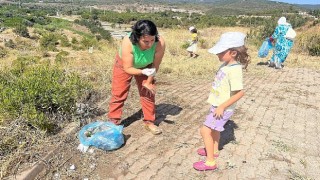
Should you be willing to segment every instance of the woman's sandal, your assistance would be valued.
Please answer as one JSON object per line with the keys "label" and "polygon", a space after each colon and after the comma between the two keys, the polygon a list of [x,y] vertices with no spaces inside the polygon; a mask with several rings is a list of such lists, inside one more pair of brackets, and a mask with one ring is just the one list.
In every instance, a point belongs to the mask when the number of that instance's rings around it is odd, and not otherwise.
{"label": "woman's sandal", "polygon": [[157,135],[161,134],[162,132],[162,131],[159,127],[154,125],[154,126],[151,127],[149,124],[145,123],[144,125],[145,129],[151,132],[152,134]]}
{"label": "woman's sandal", "polygon": [[120,125],[121,123],[121,119],[110,118],[109,121],[116,125]]}

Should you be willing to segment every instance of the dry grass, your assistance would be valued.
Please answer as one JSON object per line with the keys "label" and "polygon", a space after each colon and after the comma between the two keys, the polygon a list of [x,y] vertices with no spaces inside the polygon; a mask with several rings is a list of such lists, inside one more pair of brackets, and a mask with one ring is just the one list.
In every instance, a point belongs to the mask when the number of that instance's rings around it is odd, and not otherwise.
{"label": "dry grass", "polygon": [[[189,38],[189,33],[184,30],[160,30],[161,33],[165,38],[167,45],[167,50],[163,62],[161,66],[161,72],[166,72],[169,68],[172,75],[179,75],[191,77],[196,76],[203,76],[210,77],[214,75],[214,72],[220,64],[217,56],[208,53],[206,49],[199,49],[200,56],[196,59],[188,58],[188,54],[185,50],[179,47]],[[320,58],[318,57],[308,55],[307,52],[303,52],[299,51],[300,47],[294,46],[285,63],[286,67],[304,67],[308,68],[319,69],[320,65]],[[222,33],[229,31],[239,31],[245,33],[247,33],[250,29],[238,27],[227,28],[215,27],[217,28],[199,29],[200,38],[206,40],[209,45],[208,49],[217,41]],[[261,62],[265,62],[271,58],[272,52],[270,52],[269,56],[262,59],[257,56],[259,47],[257,47],[249,43],[247,43],[248,50],[251,57],[251,63],[248,67],[248,71],[250,74],[263,76],[267,73],[265,66],[257,66],[257,63]],[[298,39],[300,33],[303,33],[298,31]],[[319,28],[317,31],[320,32]]]}
{"label": "dry grass", "polygon": [[[215,71],[220,64],[217,56],[208,53],[206,49],[198,48],[199,57],[197,59],[189,58],[188,53],[181,47],[190,37],[189,31],[182,29],[159,29],[160,33],[165,39],[167,48],[161,66],[159,76],[164,75],[188,77],[212,77]],[[63,65],[66,70],[78,71],[85,76],[91,79],[98,89],[105,91],[109,88],[110,78],[114,57],[121,42],[116,40],[112,43],[108,43],[103,41],[99,42],[99,47],[94,47],[94,53],[90,54],[86,51],[75,51],[70,48],[59,48],[71,53],[67,56],[68,61]],[[299,47],[295,44],[284,65],[291,67],[303,67],[319,69],[320,65],[319,61],[319,57],[308,56],[306,52],[301,52]],[[250,30],[248,28],[236,27],[230,27],[226,28],[218,27],[212,27],[214,28],[199,29],[199,33],[200,39],[204,39],[209,49],[217,41],[222,33],[229,31],[238,31],[246,33]],[[262,59],[257,57],[258,48],[250,44],[247,44],[252,61],[248,68],[249,71],[257,75],[264,74],[263,67],[256,66],[257,63],[261,61],[266,61],[271,57],[271,53],[267,58]],[[22,56],[28,54],[38,55],[41,56],[42,52],[36,48],[31,49],[29,48],[24,51],[11,50],[7,58],[1,60],[1,67],[8,66],[12,60],[17,56]],[[0,36],[3,37],[9,37],[8,39],[14,38],[11,31],[7,31]],[[76,37],[79,39],[81,38],[72,34],[72,32],[66,30],[62,32],[65,34],[71,39],[71,37]],[[20,38],[19,42],[25,42],[25,44],[35,44],[31,40]],[[53,60],[56,53],[52,53],[51,57],[46,58],[48,59]],[[302,38],[298,36],[303,33],[299,31],[297,39]],[[320,31],[316,29],[312,29],[313,31]],[[303,28],[301,31],[305,31]]]}
{"label": "dry grass", "polygon": [[[194,58],[190,58],[186,50],[180,47],[190,38],[190,33],[184,29],[159,29],[160,35],[164,37],[166,44],[166,51],[158,75],[159,78],[164,75],[168,75],[178,77],[212,78],[220,63],[216,55],[209,54],[206,49],[198,48],[199,57],[195,59]],[[85,77],[90,79],[99,93],[106,95],[110,88],[112,68],[114,57],[121,43],[118,39],[113,42],[111,43],[104,41],[99,42],[99,47],[94,47],[94,52],[91,54],[86,51],[75,51],[70,48],[60,48],[58,49],[70,52],[66,62],[62,64],[64,69],[68,71],[76,71]],[[320,67],[319,57],[314,57],[307,55],[307,52],[301,52],[299,47],[296,44],[287,58],[284,66],[291,67],[304,67],[316,69]],[[217,41],[222,33],[229,31],[238,31],[246,33],[250,30],[248,28],[236,27],[229,27],[225,28],[219,27],[211,27],[213,28],[199,29],[199,35],[200,39],[204,39],[209,49]],[[15,42],[19,41],[19,43],[31,44],[33,48],[27,48],[23,51],[19,50],[11,50],[6,58],[1,60],[1,67],[10,66],[10,62],[18,56],[31,55],[29,54],[40,56],[44,53],[35,47],[33,40],[22,38],[17,39],[15,39]],[[271,52],[268,57],[263,59],[257,57],[258,49],[259,47],[246,43],[251,57],[251,63],[248,67],[248,72],[254,75],[263,76],[267,73],[265,66],[257,66],[256,63],[263,61],[267,61],[271,56]],[[15,38],[12,31],[8,30],[1,34],[0,39],[4,38],[11,39]],[[66,34],[70,41],[72,37],[76,37],[79,41],[82,38],[65,29],[62,34]],[[56,53],[50,53],[51,57],[43,58],[44,61],[49,60],[55,63],[54,60]],[[298,33],[297,39],[301,39],[305,29],[301,29]],[[312,29],[312,31],[320,33],[320,29]]]}

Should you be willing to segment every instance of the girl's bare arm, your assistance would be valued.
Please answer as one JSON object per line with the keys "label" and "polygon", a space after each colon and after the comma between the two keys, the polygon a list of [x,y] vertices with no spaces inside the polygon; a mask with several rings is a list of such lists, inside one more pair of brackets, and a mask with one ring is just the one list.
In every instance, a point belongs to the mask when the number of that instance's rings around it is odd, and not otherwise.
{"label": "girl's bare arm", "polygon": [[230,106],[236,102],[244,96],[244,90],[240,90],[238,91],[233,91],[233,95],[225,102],[217,107],[217,108],[215,112],[215,117],[219,117],[218,118],[223,116],[223,113],[226,108]]}

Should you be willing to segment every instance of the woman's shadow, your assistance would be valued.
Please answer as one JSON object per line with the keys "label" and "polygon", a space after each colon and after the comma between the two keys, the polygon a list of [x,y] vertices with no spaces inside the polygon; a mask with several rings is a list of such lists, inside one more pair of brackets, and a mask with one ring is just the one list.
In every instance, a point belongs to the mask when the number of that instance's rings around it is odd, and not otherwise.
{"label": "woman's shadow", "polygon": [[[155,124],[158,125],[162,122],[164,122],[170,124],[174,124],[174,121],[167,119],[167,117],[168,115],[173,116],[177,115],[181,112],[182,108],[178,106],[170,104],[162,103],[157,105],[156,106],[156,119]],[[134,122],[138,120],[143,119],[143,114],[141,108],[139,111],[130,116],[123,120],[122,119],[121,125],[125,126],[123,127],[127,127],[130,125]]]}
{"label": "woman's shadow", "polygon": [[219,149],[220,150],[222,150],[224,146],[225,145],[231,142],[232,143],[236,143],[236,138],[234,134],[234,130],[238,128],[238,125],[234,123],[234,121],[233,120],[229,120],[225,125],[225,127],[224,125],[225,130],[221,132],[220,136]]}

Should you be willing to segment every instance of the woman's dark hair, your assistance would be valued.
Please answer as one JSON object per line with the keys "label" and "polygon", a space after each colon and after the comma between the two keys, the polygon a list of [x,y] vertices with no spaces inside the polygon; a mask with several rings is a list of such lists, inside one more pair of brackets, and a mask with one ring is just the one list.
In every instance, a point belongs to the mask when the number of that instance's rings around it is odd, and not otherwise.
{"label": "woman's dark hair", "polygon": [[158,42],[159,40],[157,28],[155,24],[152,21],[148,20],[140,20],[136,22],[134,26],[132,26],[132,32],[129,38],[132,43],[133,44],[137,44],[141,36],[147,35],[154,36],[155,36],[155,42]]}

